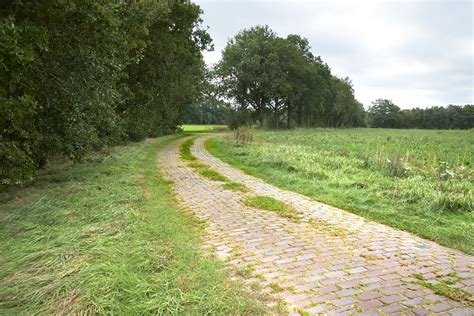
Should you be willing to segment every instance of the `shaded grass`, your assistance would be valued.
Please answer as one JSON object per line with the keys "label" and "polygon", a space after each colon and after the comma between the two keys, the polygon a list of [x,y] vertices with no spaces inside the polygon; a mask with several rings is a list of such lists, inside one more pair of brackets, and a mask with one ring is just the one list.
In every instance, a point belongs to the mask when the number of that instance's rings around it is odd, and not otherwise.
{"label": "shaded grass", "polygon": [[275,212],[276,213],[283,217],[290,218],[288,219],[298,220],[300,217],[299,213],[292,207],[272,197],[266,196],[254,196],[244,199],[244,203],[248,206],[255,208],[262,209]]}
{"label": "shaded grass", "polygon": [[[342,208],[372,220],[425,237],[446,246],[458,249],[470,254],[474,254],[473,170],[471,165],[474,149],[471,135],[472,131],[440,131],[364,129],[341,130],[315,130],[284,132],[254,132],[254,141],[247,146],[242,146],[223,137],[210,139],[206,146],[212,154],[254,176],[259,177],[277,186],[303,194],[323,202]],[[382,164],[383,159],[393,161],[397,155],[403,158],[409,157],[405,172],[389,170],[401,167]],[[446,161],[455,174],[453,178],[445,179],[442,175],[446,170],[446,164],[438,161]]]}
{"label": "shaded grass", "polygon": [[165,137],[112,149],[109,153],[93,155],[86,163],[73,165],[67,163],[55,165],[39,176],[36,184],[28,188],[0,195],[0,314],[133,314],[259,314],[268,312],[263,297],[248,292],[239,283],[230,281],[228,273],[220,262],[199,253],[202,226],[189,216],[176,209],[169,184],[159,176],[156,164],[157,151],[176,137]]}

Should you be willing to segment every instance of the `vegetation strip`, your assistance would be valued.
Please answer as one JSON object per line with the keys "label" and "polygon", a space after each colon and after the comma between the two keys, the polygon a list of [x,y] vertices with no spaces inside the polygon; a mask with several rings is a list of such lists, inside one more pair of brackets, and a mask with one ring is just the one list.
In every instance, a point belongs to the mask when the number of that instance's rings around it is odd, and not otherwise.
{"label": "vegetation strip", "polygon": [[473,178],[473,156],[472,131],[379,130],[362,129],[328,130],[314,130],[300,131],[252,131],[251,142],[236,138],[216,137],[207,141],[207,148],[213,155],[250,174],[282,188],[300,193],[320,201],[352,212],[367,218],[435,241],[440,244],[474,254],[474,228],[472,218],[474,213]]}
{"label": "vegetation strip", "polygon": [[182,143],[180,148],[181,158],[190,161],[195,161],[196,159],[192,154],[190,150],[190,149],[196,138],[196,137],[192,138],[191,138]]}
{"label": "vegetation strip", "polygon": [[268,210],[276,213],[283,217],[285,217],[294,220],[300,220],[300,214],[292,207],[272,197],[266,196],[251,196],[253,197],[248,197],[244,199],[244,203],[248,206],[255,208],[260,209]]}
{"label": "vegetation strip", "polygon": [[241,183],[229,181],[227,181],[224,185],[223,183],[223,188],[229,190],[245,192],[246,192],[250,191]]}
{"label": "vegetation strip", "polygon": [[180,149],[180,154],[182,159],[189,161],[188,166],[194,169],[201,175],[211,180],[223,182],[225,183],[221,186],[225,189],[228,190],[244,192],[248,192],[248,189],[244,185],[240,183],[234,182],[219,173],[205,164],[200,162],[196,162],[196,158],[191,152],[191,148],[194,142],[197,137],[194,137],[188,140],[187,140],[181,144]]}
{"label": "vegetation strip", "polygon": [[415,281],[411,281],[410,283],[421,285],[435,292],[436,294],[444,296],[453,300],[458,301],[468,306],[474,306],[474,297],[469,293],[461,289],[449,286],[456,283],[455,281],[437,280],[436,283],[426,281],[421,274],[413,274],[412,276],[419,280]]}
{"label": "vegetation strip", "polygon": [[248,292],[239,284],[228,279],[228,274],[221,263],[200,254],[200,223],[176,208],[169,184],[157,174],[156,153],[177,137],[171,136],[114,148],[110,152],[88,156],[84,164],[58,163],[40,174],[36,184],[27,188],[0,195],[0,264],[0,314],[204,314],[264,314],[267,309],[256,294]]}

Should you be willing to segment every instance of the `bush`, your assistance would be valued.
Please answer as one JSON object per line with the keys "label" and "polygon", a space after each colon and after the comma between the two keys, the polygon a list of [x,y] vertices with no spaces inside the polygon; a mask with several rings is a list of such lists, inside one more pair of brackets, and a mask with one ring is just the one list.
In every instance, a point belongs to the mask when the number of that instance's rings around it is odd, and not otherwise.
{"label": "bush", "polygon": [[201,51],[209,46],[210,37],[200,26],[200,10],[197,5],[182,1],[112,1],[93,0],[69,2],[65,1],[23,1],[15,0],[0,4],[0,152],[0,184],[19,184],[32,179],[37,168],[46,164],[48,158],[61,154],[79,162],[88,152],[121,142],[172,133],[182,121],[184,109],[196,99],[201,88],[204,69]]}

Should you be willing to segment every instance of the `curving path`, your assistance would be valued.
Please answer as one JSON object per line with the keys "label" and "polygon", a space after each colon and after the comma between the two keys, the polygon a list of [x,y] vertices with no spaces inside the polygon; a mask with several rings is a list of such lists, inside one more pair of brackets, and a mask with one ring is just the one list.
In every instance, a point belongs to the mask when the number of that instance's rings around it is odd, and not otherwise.
{"label": "curving path", "polygon": [[[221,182],[209,180],[198,175],[179,156],[179,144],[185,140],[180,140],[165,148],[159,155],[159,163],[166,179],[171,180],[181,206],[191,210],[199,218],[207,221],[205,245],[229,265],[237,268],[250,267],[254,277],[248,281],[259,283],[265,291],[283,298],[294,311],[316,314],[343,315],[384,315],[388,314],[411,315],[474,315],[474,257],[462,253],[384,225],[366,220],[359,216],[321,203],[299,194],[281,189],[248,175],[209,154],[202,144],[208,136],[197,138],[191,150],[194,156],[231,180],[244,184],[251,192],[243,193],[223,189]],[[281,217],[275,213],[246,206],[240,201],[247,195],[260,195],[271,196],[292,206],[302,214],[302,220],[297,222]],[[446,282],[471,294],[470,299],[460,302],[434,293],[426,284],[446,284]],[[424,285],[416,284],[422,277]]]}

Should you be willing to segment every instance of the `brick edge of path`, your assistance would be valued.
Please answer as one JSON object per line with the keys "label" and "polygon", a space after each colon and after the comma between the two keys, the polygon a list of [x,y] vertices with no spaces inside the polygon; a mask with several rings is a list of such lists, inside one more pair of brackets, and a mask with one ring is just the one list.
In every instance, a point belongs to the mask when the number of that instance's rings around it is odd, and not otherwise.
{"label": "brick edge of path", "polygon": [[[474,295],[474,257],[379,223],[373,222],[351,213],[316,201],[297,193],[280,189],[231,166],[210,154],[202,143],[212,135],[197,138],[191,149],[194,156],[199,160],[233,181],[244,184],[251,192],[246,193],[224,190],[221,182],[209,180],[200,176],[180,158],[178,147],[184,139],[179,140],[163,149],[158,159],[165,178],[171,180],[181,206],[191,210],[195,216],[207,222],[204,244],[229,266],[234,268],[251,267],[254,275],[247,282],[258,282],[264,291],[283,299],[295,311],[304,311],[311,314],[346,315],[382,315],[386,314],[411,315],[474,315],[474,309],[468,301],[460,302],[436,294],[426,287],[416,283],[421,275],[426,282],[435,284],[442,280],[454,282],[453,286]],[[298,223],[273,213],[245,206],[241,200],[247,195],[261,195],[270,196],[294,207],[303,217]]]}

